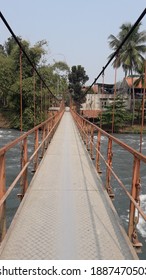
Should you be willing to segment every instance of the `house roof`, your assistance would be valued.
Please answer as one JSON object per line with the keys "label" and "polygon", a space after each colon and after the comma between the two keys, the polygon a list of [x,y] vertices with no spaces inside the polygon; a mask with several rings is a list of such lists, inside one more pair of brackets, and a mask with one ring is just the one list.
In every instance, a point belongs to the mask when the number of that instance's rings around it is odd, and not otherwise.
{"label": "house roof", "polygon": [[[127,83],[130,88],[132,87],[132,77],[126,77],[125,79]],[[143,88],[142,85],[141,80],[138,85],[134,86],[136,88],[141,88],[139,89]],[[134,83],[137,79],[138,81],[138,77],[133,77],[133,81]]]}

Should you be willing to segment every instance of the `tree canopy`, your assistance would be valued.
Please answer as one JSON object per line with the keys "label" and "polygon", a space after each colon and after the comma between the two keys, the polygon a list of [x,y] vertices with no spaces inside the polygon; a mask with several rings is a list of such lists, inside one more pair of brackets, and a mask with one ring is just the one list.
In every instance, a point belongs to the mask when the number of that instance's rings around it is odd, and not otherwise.
{"label": "tree canopy", "polygon": [[[123,69],[126,77],[128,73],[130,75],[132,70],[137,72],[138,69],[141,68],[141,64],[142,64],[144,60],[144,56],[146,52],[146,44],[145,46],[146,38],[146,31],[140,31],[141,23],[139,23],[127,40],[122,47],[119,52],[113,63],[113,67],[118,67],[122,66]],[[113,54],[118,48],[132,27],[132,23],[124,23],[120,26],[120,30],[117,36],[117,37],[111,34],[108,38],[109,45],[111,49],[113,49],[114,52],[108,57],[111,58]]]}
{"label": "tree canopy", "polygon": [[86,74],[86,72],[82,66],[80,65],[76,66],[72,66],[71,71],[68,76],[69,82],[69,88],[71,95],[72,98],[76,106],[76,107],[78,111],[81,105],[85,100],[85,93],[83,89],[83,87],[88,80],[89,78]]}
{"label": "tree canopy", "polygon": [[[9,37],[4,45],[0,45],[0,65],[1,63],[0,72],[0,102],[2,110],[6,110],[10,113],[11,125],[14,128],[19,128],[20,112],[20,49],[13,37]],[[61,61],[56,62],[52,65],[45,64],[46,47],[47,43],[45,39],[38,42],[31,46],[29,42],[18,37],[25,51],[47,85],[53,93],[53,94],[58,96],[63,95],[63,93],[68,87],[68,82],[67,77],[69,72],[69,68],[67,64]],[[34,103],[34,72],[32,68],[25,55],[22,52],[22,91],[23,129],[27,129],[33,127],[33,119],[34,105],[36,112],[36,124],[41,121],[40,105],[41,99],[41,82],[36,73],[35,76],[35,106]],[[42,90],[43,102],[43,120],[45,119],[45,110],[47,110],[46,106],[44,102],[46,102],[48,108],[49,106],[49,93],[45,86]]]}
{"label": "tree canopy", "polygon": [[[117,95],[115,99],[114,104],[112,102],[106,106],[105,105],[105,109],[102,114],[102,126],[103,128],[108,130],[111,131],[113,118],[113,112],[114,114],[114,132],[117,132],[122,128],[128,124],[131,119],[131,115],[130,112],[127,111],[124,99],[119,95]],[[113,111],[114,109],[114,113]]]}
{"label": "tree canopy", "polygon": [[[144,61],[144,56],[146,52],[146,31],[140,31],[141,23],[139,23],[130,35],[129,37],[120,50],[115,59],[113,62],[114,69],[120,67],[121,65],[123,69],[126,77],[127,75],[131,75],[133,81],[133,73],[136,72],[140,72],[143,67]],[[110,58],[112,57],[114,53],[118,48],[125,38],[128,33],[131,29],[133,24],[129,23],[124,23],[120,26],[120,30],[117,36],[117,37],[111,34],[108,38],[110,47],[114,52],[108,57]],[[131,107],[133,111],[132,124],[134,123],[135,113],[135,97],[134,88],[134,84],[132,81],[132,92]]]}

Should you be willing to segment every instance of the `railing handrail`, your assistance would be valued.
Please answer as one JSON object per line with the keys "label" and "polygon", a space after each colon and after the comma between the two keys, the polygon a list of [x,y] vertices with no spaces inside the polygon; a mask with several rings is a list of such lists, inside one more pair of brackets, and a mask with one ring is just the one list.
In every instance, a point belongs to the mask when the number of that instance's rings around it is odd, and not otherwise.
{"label": "railing handrail", "polygon": [[[128,235],[133,244],[133,246],[138,247],[143,246],[138,240],[137,232],[136,228],[139,218],[139,214],[146,222],[146,215],[140,206],[140,190],[141,186],[140,181],[140,162],[142,161],[146,164],[146,157],[141,153],[137,151],[112,135],[101,129],[101,128],[84,118],[76,112],[71,109],[71,112],[79,130],[81,134],[83,140],[86,145],[87,149],[90,153],[91,158],[94,159],[93,152],[93,146],[96,152],[95,159],[95,163],[97,172],[101,173],[100,167],[100,159],[101,157],[106,166],[106,180],[105,185],[107,192],[112,199],[114,195],[111,185],[111,174],[113,175],[126,194],[130,201],[129,221],[128,230]],[[120,146],[126,151],[130,153],[133,157],[133,173],[131,179],[131,194],[126,187],[117,175],[113,169],[112,164],[112,159],[113,155],[112,148],[112,142],[114,142]],[[107,140],[108,140],[107,145],[107,161],[104,157],[100,151],[100,143],[102,135],[106,136]],[[97,131],[97,140],[95,145],[94,138],[94,132]],[[137,214],[136,210],[137,208]]]}
{"label": "railing handrail", "polygon": [[41,128],[49,122],[54,119],[54,116],[53,116],[49,118],[40,124],[39,124],[33,128],[28,131],[23,133],[22,135],[10,142],[1,148],[0,149],[0,155],[4,154],[6,152],[12,148],[17,144],[24,140],[26,138],[30,135],[36,131]]}
{"label": "railing handrail", "polygon": [[[36,171],[39,164],[39,150],[41,153],[41,159],[44,155],[47,147],[50,142],[52,137],[55,132],[58,125],[64,112],[64,107],[62,106],[59,111],[42,123],[38,125],[6,145],[0,149],[0,241],[3,239],[6,233],[6,204],[5,202],[8,197],[18,182],[20,181],[21,189],[21,194],[18,195],[22,199],[28,187],[28,167],[34,159],[34,167],[33,172]],[[6,158],[7,152],[18,144],[20,142],[20,169],[11,184],[6,188]],[[34,135],[34,150],[28,159],[28,135]],[[39,143],[39,131],[41,130],[40,138],[41,136],[41,140]]]}
{"label": "railing handrail", "polygon": [[92,124],[92,125],[96,130],[100,131],[103,135],[112,140],[117,144],[119,145],[126,150],[135,156],[139,159],[146,163],[146,156],[145,156],[141,153],[137,151],[128,145],[112,135],[102,129],[96,125],[92,123],[83,117],[76,112],[74,113],[79,116],[82,120],[86,120],[87,123],[91,125]]}
{"label": "railing handrail", "polygon": [[[24,172],[26,170],[30,163],[32,161],[36,154],[38,152],[45,142],[49,137],[57,123],[58,123],[60,119],[59,118],[47,135],[34,152],[28,160],[27,162],[21,170],[15,179],[9,187],[5,194],[4,195],[2,199],[0,199],[0,208],[1,206],[5,201],[9,195],[12,190],[20,179]],[[33,129],[28,132],[30,132],[31,131],[31,135],[35,130],[36,132],[36,127]],[[30,135],[30,133],[25,133],[25,137],[26,137]],[[46,121],[43,123],[46,123],[53,118],[49,118],[47,122]],[[41,128],[40,127],[40,126],[41,125],[37,126],[38,127],[37,129]],[[20,136],[19,138],[15,139],[17,140],[21,138]],[[23,140],[22,138],[21,140]]]}

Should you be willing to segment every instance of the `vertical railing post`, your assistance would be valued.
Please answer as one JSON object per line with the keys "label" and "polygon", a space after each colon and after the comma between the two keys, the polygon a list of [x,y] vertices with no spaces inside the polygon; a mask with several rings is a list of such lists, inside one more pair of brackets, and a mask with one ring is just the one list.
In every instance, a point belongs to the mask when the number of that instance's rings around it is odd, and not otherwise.
{"label": "vertical railing post", "polygon": [[84,121],[83,119],[79,119],[81,125],[80,132],[83,142],[84,140],[84,135],[83,131]]}
{"label": "vertical railing post", "polygon": [[[133,244],[133,246],[137,247],[141,247],[142,245],[138,240],[136,228],[139,219],[139,215],[136,216],[136,210],[135,206],[132,201],[130,201],[130,205],[129,222],[128,231],[128,235]],[[131,192],[131,194],[134,200],[140,205],[140,200],[139,196],[140,192],[140,161],[138,158],[134,157],[133,174]]]}
{"label": "vertical railing post", "polygon": [[[35,138],[34,149],[36,152],[37,147],[38,149],[39,143],[39,131],[37,128],[35,131]],[[37,152],[34,158],[34,173],[37,169],[38,165],[38,152]]]}
{"label": "vertical railing post", "polygon": [[84,119],[83,121],[83,125],[82,129],[83,135],[83,142],[86,143],[86,139],[85,141],[86,137],[86,123]]}
{"label": "vertical railing post", "polygon": [[79,132],[82,138],[82,128],[81,130],[82,124],[82,119],[81,121],[77,115],[76,121],[78,126]]}
{"label": "vertical railing post", "polygon": [[[52,121],[48,121],[46,125],[45,132],[45,137],[48,135],[51,130],[51,129],[53,125],[53,121],[51,120]],[[51,140],[51,136],[49,136],[45,142],[45,149],[47,149],[49,144]]]}
{"label": "vertical railing post", "polygon": [[93,147],[94,135],[94,128],[91,123],[91,131],[90,144],[90,153],[91,159],[94,159],[93,151]]}
{"label": "vertical railing post", "polygon": [[98,131],[97,141],[96,150],[96,163],[95,163],[96,165],[96,169],[98,173],[102,173],[100,169],[100,156],[99,152],[100,152],[101,138],[101,133],[102,132]]}
{"label": "vertical railing post", "polygon": [[53,138],[53,132],[54,120],[54,113],[53,115],[51,123],[51,126],[52,134],[51,134]]}
{"label": "vertical railing post", "polygon": [[108,193],[111,198],[114,198],[114,196],[111,185],[111,172],[110,168],[112,167],[112,159],[113,155],[112,150],[112,140],[110,137],[108,141],[107,154],[107,163],[108,165],[106,171],[106,189]]}
{"label": "vertical railing post", "polygon": [[[45,135],[46,125],[44,125],[42,129],[42,143],[44,141],[45,137]],[[45,151],[45,142],[42,147],[41,156],[41,158],[43,158]]]}
{"label": "vertical railing post", "polygon": [[[4,154],[0,156],[0,198],[1,200],[6,191],[6,183],[5,166],[5,154]],[[0,207],[0,241],[2,241],[6,233],[6,206],[5,201]]]}
{"label": "vertical railing post", "polygon": [[[22,168],[24,167],[28,160],[28,151],[27,142],[27,138],[25,138],[23,142],[22,151],[23,149],[22,160]],[[23,187],[22,192],[22,197],[23,197],[28,187],[28,183],[27,172],[27,168],[26,168],[22,176],[22,189]]]}
{"label": "vertical railing post", "polygon": [[87,151],[89,149],[88,144],[89,146],[89,126],[87,122],[86,129],[86,145]]}
{"label": "vertical railing post", "polygon": [[54,131],[53,127],[55,123],[55,119],[53,114],[51,125],[51,131],[52,129],[51,136],[51,140],[53,137]]}

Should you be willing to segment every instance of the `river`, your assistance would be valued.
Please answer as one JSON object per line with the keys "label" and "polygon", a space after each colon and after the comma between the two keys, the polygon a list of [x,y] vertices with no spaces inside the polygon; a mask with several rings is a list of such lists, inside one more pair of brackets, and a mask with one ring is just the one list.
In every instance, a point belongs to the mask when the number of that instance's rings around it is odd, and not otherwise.
{"label": "river", "polygon": [[[113,146],[113,168],[116,172],[129,191],[130,191],[131,185],[132,168],[133,164],[133,158],[128,155],[124,150],[115,144]],[[113,177],[111,180],[111,185],[114,191],[115,197],[113,202],[118,213],[123,223],[124,228],[127,232],[129,209],[129,201],[126,197],[123,190],[118,184]],[[7,177],[6,184],[7,186],[11,183],[16,175],[20,169],[20,146],[17,146],[9,152],[6,160],[7,166],[6,173]],[[17,194],[20,193],[20,188],[19,183],[10,196],[7,203],[7,225],[9,225],[14,215],[19,204],[19,198],[16,199]],[[146,259],[146,222],[140,217],[138,227],[138,234],[139,240],[143,245],[141,251],[138,255],[140,259]],[[19,136],[20,132],[16,130],[10,129],[0,129],[0,148],[6,144]],[[139,152],[139,140],[140,136],[137,134],[118,134],[113,136],[115,136],[135,149]],[[146,166],[143,164],[141,164],[141,192],[140,196],[141,204],[142,209],[146,212]],[[101,144],[103,154],[106,154],[106,149],[107,141],[105,137],[102,137]],[[33,142],[31,136],[28,140],[28,148],[30,154],[33,150]],[[142,151],[145,156],[146,154],[146,135],[144,135],[142,145]],[[101,160],[101,168],[102,172],[101,177],[104,184],[105,172],[105,166]],[[31,165],[29,168],[29,182],[32,177],[31,170],[33,169]]]}

